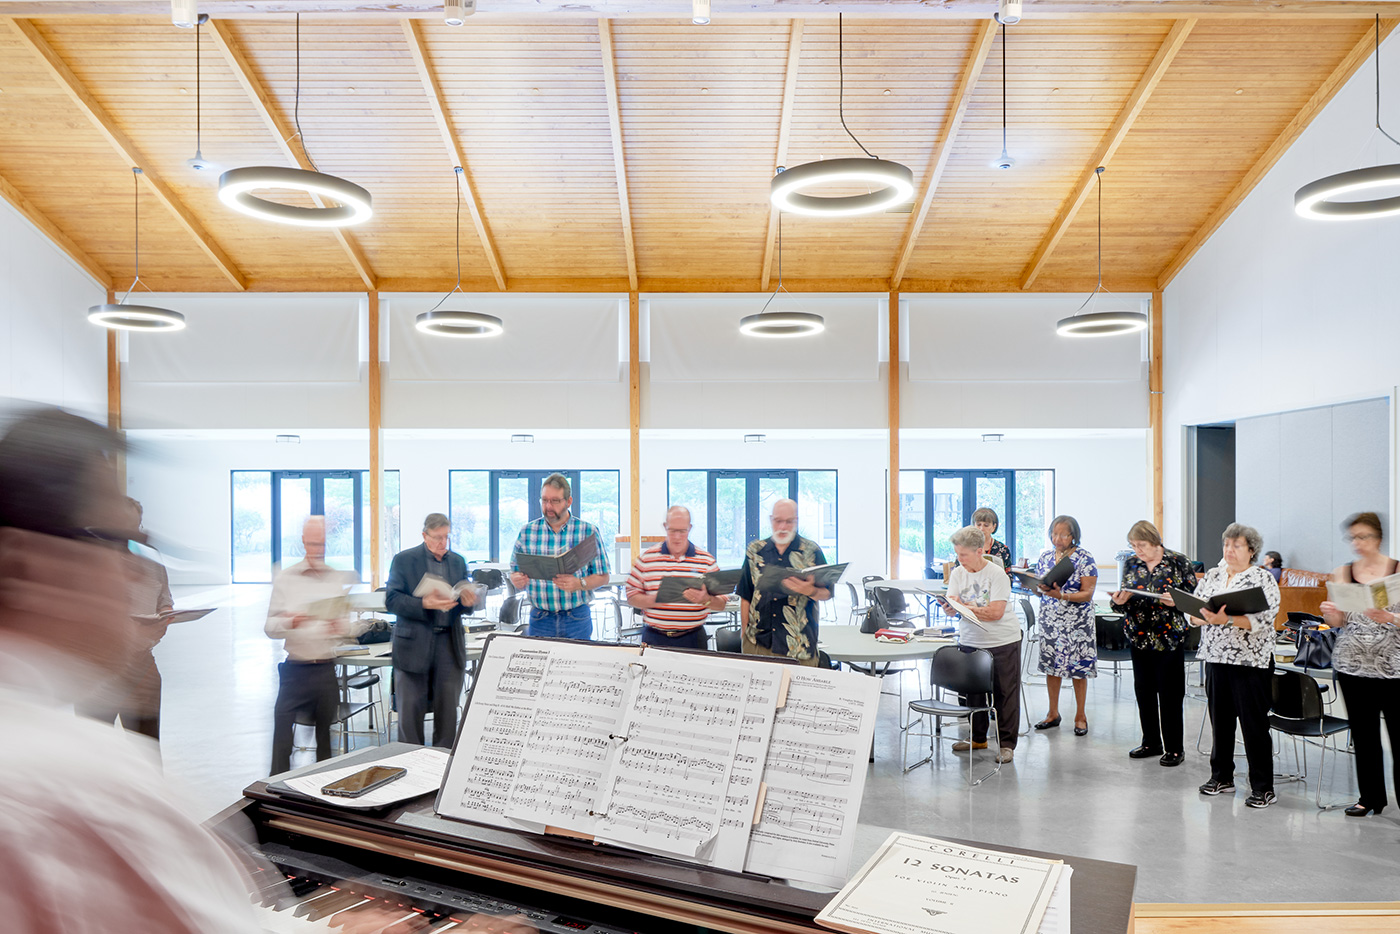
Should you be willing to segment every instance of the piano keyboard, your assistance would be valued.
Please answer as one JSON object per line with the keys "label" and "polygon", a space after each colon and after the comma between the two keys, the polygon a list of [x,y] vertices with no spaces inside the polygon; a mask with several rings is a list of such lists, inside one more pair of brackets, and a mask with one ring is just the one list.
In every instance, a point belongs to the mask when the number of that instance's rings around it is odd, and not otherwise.
{"label": "piano keyboard", "polygon": [[[462,926],[473,914],[522,915],[542,934],[632,934],[636,932],[565,915],[551,910],[411,877],[369,872],[333,857],[296,850],[273,842],[261,845],[262,854],[278,871],[263,870],[268,879],[254,878],[254,884],[262,883],[253,896],[259,921],[269,934],[301,934],[338,931],[331,924],[345,915],[374,908],[401,913],[402,929],[437,934]],[[385,930],[393,934],[400,930],[396,922]]]}

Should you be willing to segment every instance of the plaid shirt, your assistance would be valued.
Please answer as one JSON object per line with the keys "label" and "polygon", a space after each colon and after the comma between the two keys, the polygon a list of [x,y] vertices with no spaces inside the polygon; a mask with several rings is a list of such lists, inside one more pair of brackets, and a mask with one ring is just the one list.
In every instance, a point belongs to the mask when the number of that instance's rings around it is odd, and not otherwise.
{"label": "plaid shirt", "polygon": [[[555,555],[564,552],[585,540],[591,534],[597,536],[597,556],[576,575],[581,578],[599,574],[609,574],[609,567],[604,543],[596,526],[571,514],[561,531],[556,533],[543,516],[529,522],[521,528],[512,552],[512,571],[520,571],[513,555],[517,552],[532,554]],[[560,613],[591,602],[592,593],[586,590],[564,592],[551,581],[530,579],[526,590],[533,606],[546,613]]]}

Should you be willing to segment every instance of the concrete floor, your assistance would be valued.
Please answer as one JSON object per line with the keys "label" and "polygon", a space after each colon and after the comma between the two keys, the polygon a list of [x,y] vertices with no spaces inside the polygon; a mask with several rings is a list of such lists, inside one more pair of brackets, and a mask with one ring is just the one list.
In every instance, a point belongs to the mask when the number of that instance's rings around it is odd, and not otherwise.
{"label": "concrete floor", "polygon": [[[1068,715],[1062,728],[1020,738],[1014,761],[977,788],[966,787],[966,760],[944,748],[931,764],[904,775],[899,760],[901,702],[884,696],[861,815],[862,825],[1020,846],[1135,864],[1139,867],[1136,898],[1140,902],[1291,902],[1400,900],[1400,807],[1393,799],[1384,816],[1356,819],[1315,808],[1313,784],[1278,784],[1279,803],[1262,811],[1244,807],[1245,787],[1232,797],[1204,798],[1195,790],[1209,775],[1208,762],[1193,747],[1203,704],[1187,698],[1187,762],[1173,770],[1125,755],[1140,739],[1130,670],[1117,679],[1107,672],[1090,682],[1088,701],[1089,736],[1074,737]],[[268,587],[242,585],[210,588],[175,587],[177,606],[217,606],[222,609],[201,621],[173,626],[155,652],[164,679],[162,748],[167,774],[189,786],[211,814],[237,799],[244,786],[267,775],[280,644],[263,635]],[[1356,799],[1349,755],[1334,772],[1329,753],[1329,780],[1323,784],[1323,800],[1350,803]],[[1029,685],[1030,717],[1039,720],[1045,709],[1045,686]],[[1293,771],[1292,746],[1285,742],[1278,771]],[[312,753],[298,752],[293,766],[314,761]],[[1309,750],[1309,772],[1317,773],[1317,749]],[[1073,712],[1072,697],[1066,689],[1061,712]],[[1238,760],[1237,781],[1246,773],[1242,753]],[[912,698],[914,677],[905,678]]]}

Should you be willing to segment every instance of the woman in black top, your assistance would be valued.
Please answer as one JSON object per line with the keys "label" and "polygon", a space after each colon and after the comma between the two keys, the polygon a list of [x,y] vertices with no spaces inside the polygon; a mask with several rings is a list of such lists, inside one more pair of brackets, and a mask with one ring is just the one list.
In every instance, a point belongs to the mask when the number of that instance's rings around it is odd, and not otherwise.
{"label": "woman in black top", "polygon": [[1012,558],[1008,546],[992,537],[999,527],[999,519],[995,511],[986,507],[982,507],[975,510],[972,516],[972,524],[983,532],[987,544],[984,549],[984,553],[1000,559],[1003,569],[1012,567]]}
{"label": "woman in black top", "polygon": [[[1132,525],[1127,537],[1134,554],[1124,561],[1120,589],[1111,595],[1112,603],[1124,608],[1126,636],[1130,639],[1134,686],[1142,730],[1142,744],[1128,752],[1135,759],[1159,756],[1161,766],[1175,767],[1184,760],[1183,707],[1185,693],[1184,644],[1187,626],[1184,616],[1176,609],[1169,588],[1190,592],[1195,590],[1196,577],[1185,555],[1165,549],[1155,526],[1144,519]],[[1165,596],[1161,600],[1127,592],[1131,589]]]}

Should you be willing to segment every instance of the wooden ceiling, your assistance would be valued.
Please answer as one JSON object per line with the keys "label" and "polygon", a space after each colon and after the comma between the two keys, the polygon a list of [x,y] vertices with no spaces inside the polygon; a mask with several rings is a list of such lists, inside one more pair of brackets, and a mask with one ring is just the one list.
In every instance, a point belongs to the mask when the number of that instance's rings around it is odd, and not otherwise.
{"label": "wooden ceiling", "polygon": [[[1001,34],[989,18],[993,0],[822,2],[818,0],[715,0],[712,25],[691,25],[688,2],[480,0],[481,12],[454,30],[431,3],[203,2],[214,18],[201,30],[202,155],[219,166],[314,165],[370,189],[375,217],[342,233],[269,224],[229,211],[217,199],[217,174],[190,170],[196,135],[195,32],[170,25],[167,3],[94,1],[0,4],[0,193],[104,284],[123,291],[132,279],[133,191],[140,190],[141,280],[155,291],[443,291],[454,284],[455,165],[461,165],[461,280],[465,291],[757,291],[777,283],[776,218],[766,195],[775,166],[860,154],[838,120],[838,8],[845,15],[845,121],[872,153],[911,166],[919,200],[902,212],[847,219],[782,217],[782,277],[788,289],[843,291],[1085,291],[1095,284],[1096,166],[1102,165],[1104,283],[1115,292],[1162,288],[1370,54],[1376,11],[1385,37],[1400,18],[1400,3],[1328,2],[1026,0],[1026,20]],[[991,167],[1000,150],[1003,55],[1012,171]],[[294,12],[302,10],[299,101]]]}

